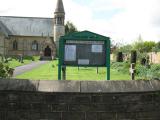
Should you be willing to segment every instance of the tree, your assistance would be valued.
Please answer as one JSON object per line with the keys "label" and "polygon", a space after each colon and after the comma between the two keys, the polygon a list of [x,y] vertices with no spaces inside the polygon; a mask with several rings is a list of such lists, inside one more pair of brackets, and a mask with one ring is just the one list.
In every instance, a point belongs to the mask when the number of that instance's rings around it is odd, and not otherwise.
{"label": "tree", "polygon": [[72,22],[68,21],[67,22],[65,25],[65,33],[67,34],[71,33],[76,32],[78,31],[76,27]]}
{"label": "tree", "polygon": [[152,41],[145,41],[144,44],[144,51],[148,52],[152,52],[152,50],[156,45],[156,43]]}
{"label": "tree", "polygon": [[135,42],[133,46],[134,49],[139,51],[141,53],[148,52],[152,52],[152,50],[156,45],[157,44],[153,41],[137,41],[139,42]]}
{"label": "tree", "polygon": [[153,52],[159,52],[160,50],[160,42],[157,42],[155,46],[154,48],[153,46],[153,50],[152,48]]}
{"label": "tree", "polygon": [[160,42],[156,42],[158,43],[156,45],[159,50],[160,48]]}
{"label": "tree", "polygon": [[129,45],[125,45],[119,48],[119,52],[120,51],[124,53],[130,53],[132,49],[132,45],[128,44]]}

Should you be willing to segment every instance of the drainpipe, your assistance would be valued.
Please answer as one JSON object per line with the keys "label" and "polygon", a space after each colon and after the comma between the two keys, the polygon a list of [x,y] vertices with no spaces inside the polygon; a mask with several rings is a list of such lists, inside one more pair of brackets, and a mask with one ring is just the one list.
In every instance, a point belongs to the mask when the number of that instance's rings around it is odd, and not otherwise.
{"label": "drainpipe", "polygon": [[3,52],[5,58],[5,42],[6,38],[4,38],[4,44],[3,49],[4,47],[4,54]]}

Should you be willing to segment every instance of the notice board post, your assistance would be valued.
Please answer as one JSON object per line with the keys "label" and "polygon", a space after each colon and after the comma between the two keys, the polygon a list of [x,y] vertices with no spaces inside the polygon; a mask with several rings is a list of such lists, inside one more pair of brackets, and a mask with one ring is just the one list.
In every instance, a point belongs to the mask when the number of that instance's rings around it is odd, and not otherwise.
{"label": "notice board post", "polygon": [[[64,36],[60,37],[59,44],[59,54],[58,73],[58,80],[61,80],[63,76],[63,81],[66,77],[66,68],[67,66],[78,67],[106,67],[107,72],[106,73],[106,79],[109,80],[110,80],[110,38],[88,31],[81,31],[83,32],[78,32],[74,33]],[[62,74],[63,72],[63,75]]]}

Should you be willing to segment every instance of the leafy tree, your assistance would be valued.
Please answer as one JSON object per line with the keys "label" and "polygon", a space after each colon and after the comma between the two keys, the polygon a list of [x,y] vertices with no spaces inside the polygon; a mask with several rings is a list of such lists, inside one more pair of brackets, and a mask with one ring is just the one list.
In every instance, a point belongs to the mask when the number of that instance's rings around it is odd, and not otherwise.
{"label": "leafy tree", "polygon": [[152,50],[156,45],[156,43],[152,41],[143,41],[145,42],[141,41],[137,41],[139,42],[135,42],[133,46],[134,49],[139,51],[141,53],[147,52],[151,52]]}
{"label": "leafy tree", "polygon": [[160,48],[160,43],[159,41],[156,45],[159,50]]}
{"label": "leafy tree", "polygon": [[65,33],[67,34],[71,33],[76,32],[78,31],[76,27],[72,22],[68,21],[67,22],[65,25]]}
{"label": "leafy tree", "polygon": [[155,52],[160,52],[160,42],[157,42],[155,46],[155,47],[152,48],[152,51]]}
{"label": "leafy tree", "polygon": [[156,46],[156,43],[152,41],[145,41],[144,44],[144,51],[148,52],[152,52],[152,48]]}
{"label": "leafy tree", "polygon": [[124,53],[130,53],[132,49],[132,45],[128,44],[129,45],[125,45],[119,48],[119,52],[120,51]]}

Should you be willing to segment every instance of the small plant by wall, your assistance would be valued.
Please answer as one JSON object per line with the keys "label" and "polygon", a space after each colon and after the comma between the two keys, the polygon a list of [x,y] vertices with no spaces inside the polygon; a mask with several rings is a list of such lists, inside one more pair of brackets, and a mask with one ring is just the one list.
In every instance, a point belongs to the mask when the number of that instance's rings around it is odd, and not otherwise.
{"label": "small plant by wall", "polygon": [[7,78],[12,76],[13,74],[14,69],[11,68],[7,65],[2,62],[0,62],[0,78]]}

